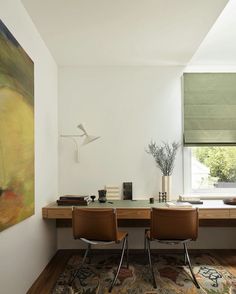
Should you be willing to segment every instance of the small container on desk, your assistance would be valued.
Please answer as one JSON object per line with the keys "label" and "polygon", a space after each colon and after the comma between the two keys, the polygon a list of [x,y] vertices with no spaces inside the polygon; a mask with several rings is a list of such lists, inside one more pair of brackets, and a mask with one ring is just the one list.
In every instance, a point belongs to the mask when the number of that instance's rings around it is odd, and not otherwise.
{"label": "small container on desk", "polygon": [[154,198],[152,197],[149,198],[149,203],[152,204],[154,204]]}

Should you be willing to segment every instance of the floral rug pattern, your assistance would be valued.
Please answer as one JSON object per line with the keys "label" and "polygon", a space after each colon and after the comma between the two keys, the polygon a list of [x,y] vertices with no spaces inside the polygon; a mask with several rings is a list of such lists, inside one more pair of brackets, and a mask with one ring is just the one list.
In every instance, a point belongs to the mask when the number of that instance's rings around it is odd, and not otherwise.
{"label": "floral rug pattern", "polygon": [[[113,294],[236,294],[236,278],[221,265],[215,258],[210,255],[203,254],[199,255],[191,256],[192,263],[194,272],[201,288],[197,289],[192,281],[188,267],[183,265],[183,258],[180,254],[164,255],[152,255],[157,284],[157,289],[153,288],[147,256],[141,255],[131,255],[129,269],[123,267],[120,272],[117,282],[112,291]],[[75,255],[70,258],[64,270],[61,274],[51,294],[104,294],[108,293],[108,289],[113,278],[119,261],[119,256],[111,256],[101,254],[93,256],[90,264],[86,264],[80,270],[71,287],[67,285],[76,268],[81,264],[82,256]],[[125,259],[123,265],[125,267]]]}

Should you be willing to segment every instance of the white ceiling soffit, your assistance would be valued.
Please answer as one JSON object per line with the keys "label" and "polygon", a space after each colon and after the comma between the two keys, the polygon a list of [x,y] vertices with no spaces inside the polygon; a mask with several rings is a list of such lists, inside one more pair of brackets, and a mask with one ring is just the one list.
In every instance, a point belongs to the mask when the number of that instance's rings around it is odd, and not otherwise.
{"label": "white ceiling soffit", "polygon": [[225,6],[228,0],[21,0],[58,64],[62,66],[133,65],[179,65],[186,64],[193,55]]}
{"label": "white ceiling soffit", "polygon": [[201,67],[208,66],[208,68],[223,70],[227,68],[227,72],[231,67],[235,72],[236,66],[236,0],[231,0],[227,5],[222,13],[219,17],[214,25],[205,38],[193,57],[190,63],[190,67],[194,67],[201,69]]}

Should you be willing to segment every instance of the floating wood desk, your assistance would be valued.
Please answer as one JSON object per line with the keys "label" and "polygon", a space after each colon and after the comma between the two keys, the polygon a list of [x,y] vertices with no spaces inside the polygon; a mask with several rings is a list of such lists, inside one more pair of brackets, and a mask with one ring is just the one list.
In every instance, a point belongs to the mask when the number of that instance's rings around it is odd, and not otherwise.
{"label": "floating wood desk", "polygon": [[[151,207],[166,207],[165,203],[160,203],[156,201],[154,204],[149,204],[149,200],[139,200],[135,201],[127,200],[113,200],[112,203],[107,202],[105,203],[99,203],[98,201],[92,202],[87,206],[79,206],[85,208],[117,208],[117,217],[120,225],[125,226],[145,226],[149,225],[150,215],[150,211]],[[205,200],[203,204],[199,205],[192,205],[199,208],[199,214],[200,226],[236,226],[236,206],[228,205],[224,204],[222,200]],[[72,212],[72,206],[58,206],[56,202],[54,202],[45,207],[42,208],[42,214],[44,219],[57,219],[57,226],[71,226]]]}

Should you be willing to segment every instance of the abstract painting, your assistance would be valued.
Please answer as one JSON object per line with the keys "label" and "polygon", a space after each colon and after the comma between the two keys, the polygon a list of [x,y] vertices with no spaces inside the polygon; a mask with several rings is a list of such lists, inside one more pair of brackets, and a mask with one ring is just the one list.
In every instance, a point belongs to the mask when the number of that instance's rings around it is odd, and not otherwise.
{"label": "abstract painting", "polygon": [[34,214],[34,63],[0,19],[0,231],[1,231],[21,221]]}

